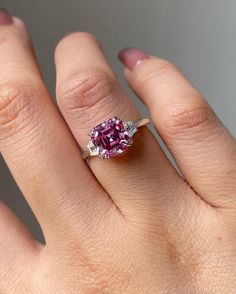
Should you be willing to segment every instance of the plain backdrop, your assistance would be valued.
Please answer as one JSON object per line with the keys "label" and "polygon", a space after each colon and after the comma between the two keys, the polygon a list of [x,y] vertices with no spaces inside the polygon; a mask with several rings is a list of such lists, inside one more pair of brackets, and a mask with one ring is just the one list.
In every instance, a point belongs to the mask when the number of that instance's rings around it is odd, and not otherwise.
{"label": "plain backdrop", "polygon": [[[24,19],[32,36],[41,68],[46,82],[53,97],[55,84],[54,49],[58,41],[67,33],[73,31],[87,31],[95,34],[103,45],[111,64],[125,86],[122,71],[122,67],[119,63],[116,56],[119,49],[129,46],[140,48],[152,54],[171,60],[183,71],[208,100],[221,119],[234,135],[236,134],[236,95],[236,0],[118,0],[42,0],[38,1],[28,0],[0,0],[0,6],[7,8],[11,13]],[[42,241],[42,235],[38,225],[9,172],[4,162],[0,158],[0,196],[31,229],[36,238]],[[146,110],[127,88],[131,97],[144,115],[148,115]]]}

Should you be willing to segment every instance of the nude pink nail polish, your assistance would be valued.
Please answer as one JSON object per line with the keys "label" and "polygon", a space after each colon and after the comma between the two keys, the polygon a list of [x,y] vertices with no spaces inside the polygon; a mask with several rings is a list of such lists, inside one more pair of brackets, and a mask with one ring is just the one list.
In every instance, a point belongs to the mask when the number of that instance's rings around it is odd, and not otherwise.
{"label": "nude pink nail polish", "polygon": [[130,70],[132,70],[142,63],[145,60],[149,58],[150,58],[150,56],[144,52],[135,48],[126,48],[122,50],[121,50],[118,55],[119,59],[124,65],[126,67]]}
{"label": "nude pink nail polish", "polygon": [[11,16],[7,10],[2,8],[0,8],[0,25],[11,25],[13,22],[13,20]]}

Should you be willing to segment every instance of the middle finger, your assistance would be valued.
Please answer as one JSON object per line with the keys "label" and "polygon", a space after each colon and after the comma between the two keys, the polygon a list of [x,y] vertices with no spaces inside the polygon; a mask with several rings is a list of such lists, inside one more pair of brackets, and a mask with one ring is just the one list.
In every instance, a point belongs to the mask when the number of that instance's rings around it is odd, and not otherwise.
{"label": "middle finger", "polygon": [[[107,211],[111,201],[108,205],[107,197],[82,160],[74,139],[52,101],[41,77],[36,61],[32,52],[32,46],[24,24],[21,20],[15,18],[11,26],[0,27],[0,64],[1,68],[0,75],[0,150],[18,185],[39,221],[45,235],[47,244],[52,240],[60,238],[62,233],[69,233],[68,228],[71,228],[72,221],[79,229],[80,237],[83,225],[86,233],[88,225],[94,221],[97,225],[97,219]],[[95,213],[93,212],[99,207]]]}

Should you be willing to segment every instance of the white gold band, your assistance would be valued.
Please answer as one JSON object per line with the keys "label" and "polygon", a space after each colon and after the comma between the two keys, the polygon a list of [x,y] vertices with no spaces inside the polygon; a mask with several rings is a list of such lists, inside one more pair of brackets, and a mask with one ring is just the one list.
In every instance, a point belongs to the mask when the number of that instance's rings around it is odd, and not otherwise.
{"label": "white gold band", "polygon": [[148,118],[144,118],[139,120],[135,122],[134,121],[134,126],[137,128],[139,128],[147,125],[151,123],[151,120]]}

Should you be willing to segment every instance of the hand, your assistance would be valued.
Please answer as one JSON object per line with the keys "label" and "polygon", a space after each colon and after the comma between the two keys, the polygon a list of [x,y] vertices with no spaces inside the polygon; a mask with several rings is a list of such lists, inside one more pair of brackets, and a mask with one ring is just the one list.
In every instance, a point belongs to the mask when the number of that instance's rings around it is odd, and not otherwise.
{"label": "hand", "polygon": [[125,154],[110,160],[91,158],[88,165],[82,160],[79,146],[85,148],[88,140],[87,131],[115,114],[126,120],[135,120],[141,117],[122,89],[106,60],[96,39],[88,33],[74,33],[65,37],[58,45],[55,54],[57,78],[57,99],[60,112],[50,98],[39,71],[24,24],[17,18],[12,18],[2,10],[0,17],[0,150],[14,177],[39,221],[45,236],[46,246],[35,241],[20,221],[1,203],[0,211],[0,293],[61,293],[108,293],[148,294],[165,293],[235,293],[236,286],[236,141],[224,127],[207,103],[172,64],[134,49],[123,50],[119,56],[125,67],[125,76],[131,87],[148,107],[155,126],[174,158],[181,172],[177,172],[165,155],[154,137],[146,127],[142,128],[135,137],[135,143]]}

